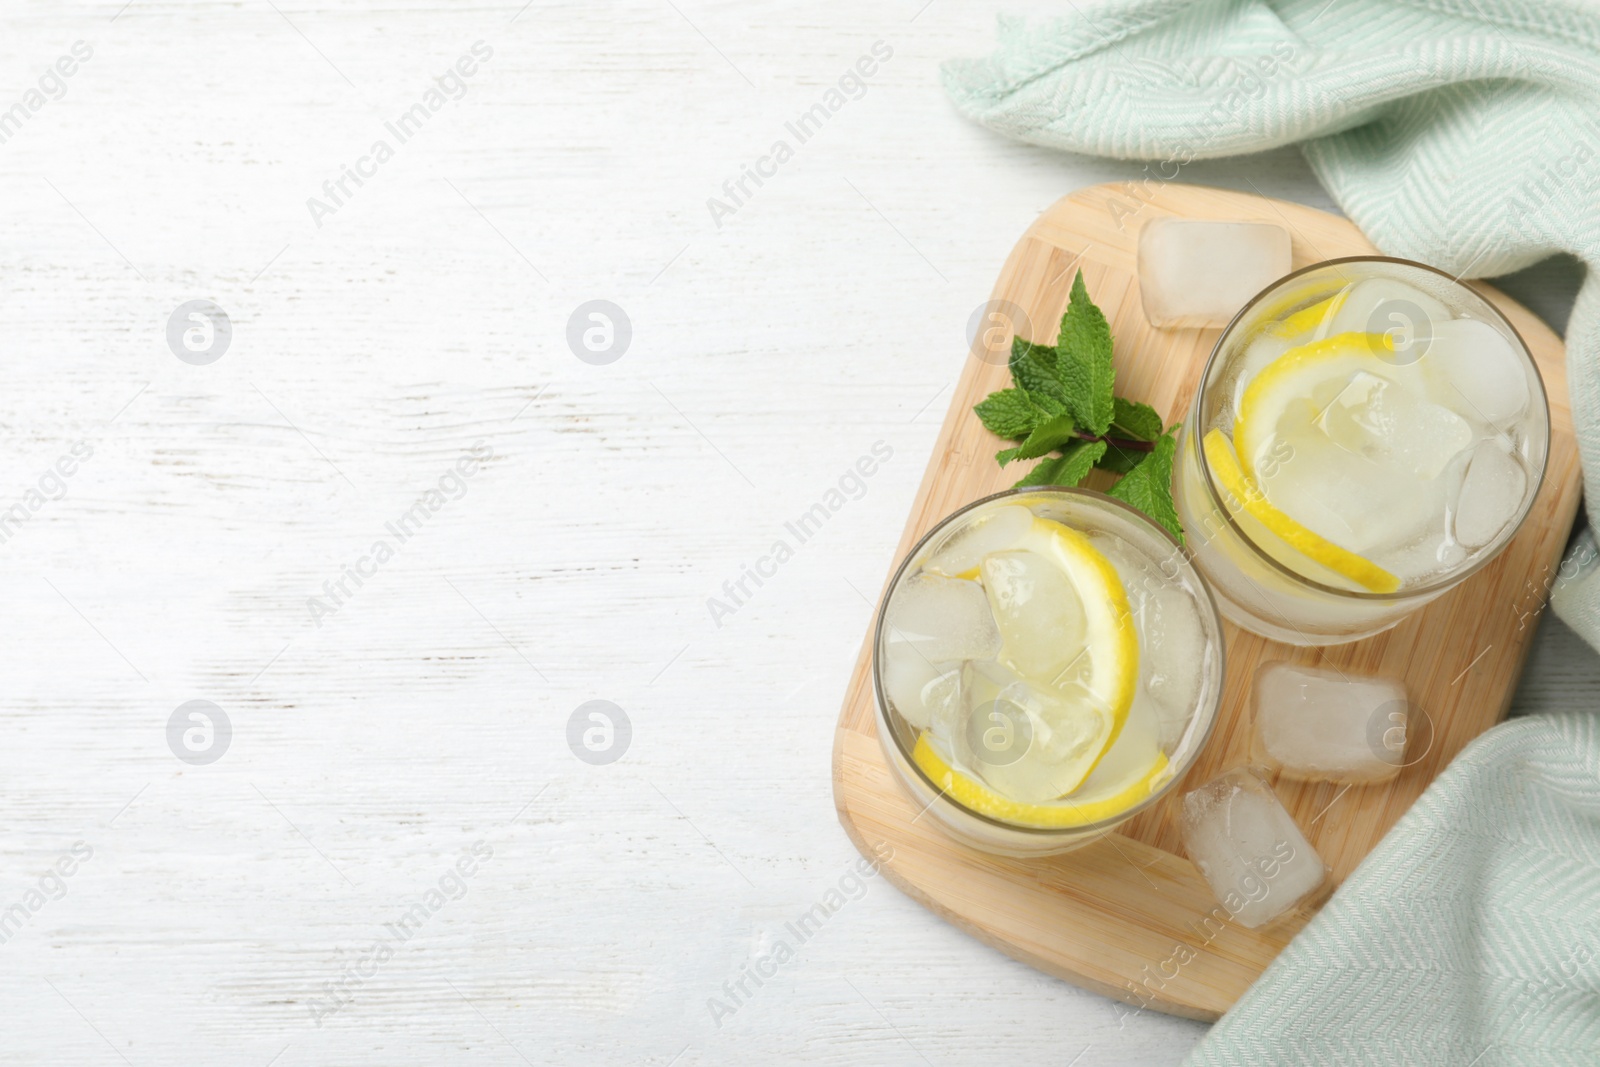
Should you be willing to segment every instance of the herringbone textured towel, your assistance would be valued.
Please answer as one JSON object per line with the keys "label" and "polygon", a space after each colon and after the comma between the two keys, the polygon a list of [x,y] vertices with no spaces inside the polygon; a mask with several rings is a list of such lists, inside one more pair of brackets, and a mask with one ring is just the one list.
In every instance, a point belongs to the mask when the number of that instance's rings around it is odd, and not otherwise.
{"label": "herringbone textured towel", "polygon": [[1195,1065],[1340,1064],[1539,1065],[1600,1063],[1600,761],[1600,720],[1592,713],[1514,719],[1466,748],[1241,1000],[1196,1048],[1188,1063]]}
{"label": "herringbone textured towel", "polygon": [[[1059,149],[1149,161],[1147,181],[1180,180],[1189,161],[1297,143],[1342,208],[1382,250],[1472,278],[1511,272],[1558,252],[1575,253],[1591,268],[1568,325],[1568,376],[1590,507],[1600,502],[1600,140],[1600,7],[1494,0],[1130,0],[1099,5],[1079,0],[1075,14],[1047,27],[1002,22],[1000,48],[991,59],[947,64],[945,87],[963,113],[1003,133]],[[1465,750],[1197,1050],[1196,1064],[1600,1064],[1600,727],[1589,713],[1519,721],[1497,728]],[[1553,600],[1562,618],[1600,648],[1600,556],[1587,533],[1564,568]]]}

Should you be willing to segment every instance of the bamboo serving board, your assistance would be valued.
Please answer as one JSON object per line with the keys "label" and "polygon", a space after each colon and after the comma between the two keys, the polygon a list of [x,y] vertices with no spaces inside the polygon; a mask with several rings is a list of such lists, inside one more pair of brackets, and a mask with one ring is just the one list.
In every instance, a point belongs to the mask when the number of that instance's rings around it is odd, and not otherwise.
{"label": "bamboo serving board", "polygon": [[[1407,760],[1425,753],[1390,783],[1362,787],[1278,782],[1277,794],[1341,882],[1462,747],[1504,717],[1579,502],[1579,471],[1560,339],[1531,313],[1488,287],[1477,286],[1515,324],[1539,363],[1549,398],[1552,429],[1546,478],[1528,520],[1497,561],[1389,632],[1358,642],[1321,650],[1280,645],[1225,625],[1227,675],[1215,734],[1185,780],[1161,803],[1091,845],[1059,857],[1012,861],[978,852],[949,839],[904,794],[880,751],[870,683],[870,630],[850,681],[836,735],[832,770],[840,821],[863,854],[893,848],[882,870],[903,891],[960,928],[1039,970],[1143,1008],[1209,1021],[1227,1010],[1311,916],[1309,906],[1258,932],[1229,922],[1180,845],[1174,812],[1181,793],[1248,759],[1249,681],[1264,661],[1285,660],[1402,677],[1417,708]],[[1023,311],[1033,341],[1053,344],[1076,269],[1113,327],[1118,392],[1151,403],[1172,423],[1186,411],[1218,329],[1155,330],[1144,319],[1134,263],[1140,226],[1159,216],[1276,222],[1290,228],[1295,268],[1327,259],[1376,251],[1352,223],[1321,211],[1258,196],[1168,183],[1155,190],[1107,185],[1084,189],[1057,202],[1030,227],[1004,264],[993,297]],[[1002,445],[970,411],[985,394],[1010,384],[1006,361],[1010,338],[977,341],[959,382],[896,554],[898,559],[945,514],[1013,483],[1020,472],[999,469],[992,456]]]}

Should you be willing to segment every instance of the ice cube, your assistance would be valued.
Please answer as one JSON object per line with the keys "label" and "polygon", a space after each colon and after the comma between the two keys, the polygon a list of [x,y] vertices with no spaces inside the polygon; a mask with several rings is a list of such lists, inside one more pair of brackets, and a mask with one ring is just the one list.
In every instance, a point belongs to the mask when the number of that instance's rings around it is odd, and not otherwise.
{"label": "ice cube", "polygon": [[1018,505],[1007,505],[996,509],[972,525],[960,528],[939,546],[923,565],[925,571],[950,577],[970,577],[985,555],[1013,549],[1033,525],[1034,515],[1028,508]]}
{"label": "ice cube", "polygon": [[1159,749],[1159,724],[1155,706],[1141,693],[1134,700],[1123,726],[1112,745],[1079,789],[1090,792],[1130,780],[1148,771],[1156,762]]}
{"label": "ice cube", "polygon": [[1180,740],[1199,701],[1207,650],[1204,627],[1194,593],[1170,576],[1166,563],[1159,567],[1131,549],[1120,537],[1096,532],[1089,540],[1115,566],[1128,597],[1140,648],[1140,680],[1134,707],[1135,713],[1147,704],[1152,734],[1163,751],[1171,754]]}
{"label": "ice cube", "polygon": [[1025,550],[989,554],[980,565],[984,589],[1004,643],[1002,661],[1022,675],[1052,686],[1086,670],[1089,664],[1083,654],[1086,643],[1086,617],[1076,589],[1061,568],[1040,554]]}
{"label": "ice cube", "polygon": [[[966,673],[964,700],[969,717],[976,717],[981,725],[968,724],[969,754],[982,761],[1010,763],[1013,759],[995,760],[996,745],[982,741],[978,733],[990,726],[990,706],[996,703],[1016,705],[1028,713],[1030,726],[1024,730],[1032,739],[1036,753],[1054,758],[1069,753],[1045,750],[1071,741],[1066,736],[1051,738],[1050,719],[1059,717],[1064,705],[1062,695],[1035,684],[1000,662],[988,660],[971,662]],[[1026,752],[1027,746],[1014,748],[1008,745],[1008,755],[1015,756]],[[1043,731],[1032,731],[1031,726],[1035,722],[1042,724]]]}
{"label": "ice cube", "polygon": [[1337,313],[1342,307],[1349,294],[1352,287],[1347,285],[1328,299],[1328,305],[1321,319],[1313,330],[1311,336],[1311,340],[1318,341],[1325,339],[1331,333]]}
{"label": "ice cube", "polygon": [[1323,408],[1315,423],[1338,447],[1381,463],[1396,465],[1424,479],[1436,479],[1451,459],[1471,444],[1473,433],[1467,422],[1452,410],[1419,397],[1398,382],[1364,371],[1354,374],[1335,398]]}
{"label": "ice cube", "polygon": [[1362,783],[1380,782],[1395,777],[1403,766],[1408,712],[1405,688],[1398,680],[1304,666],[1285,662],[1271,662],[1258,670],[1253,689],[1254,716],[1251,757],[1293,779]]}
{"label": "ice cube", "polygon": [[1168,580],[1160,584],[1128,589],[1139,639],[1146,690],[1162,718],[1188,717],[1193,713],[1199,698],[1207,646],[1201,615],[1193,595],[1184,587]]}
{"label": "ice cube", "polygon": [[1016,672],[992,658],[970,661],[966,666],[964,685],[970,701],[977,702],[992,700],[1003,690],[1024,680]]}
{"label": "ice cube", "polygon": [[1170,757],[1180,748],[1193,720],[1193,715],[1171,715],[1163,714],[1157,720],[1157,743],[1162,752]]}
{"label": "ice cube", "polygon": [[1315,411],[1308,402],[1302,411],[1293,410],[1279,423],[1278,434],[1270,447],[1276,458],[1272,466],[1259,469],[1260,486],[1272,505],[1330,541],[1359,554],[1411,543],[1433,530],[1442,536],[1446,486],[1442,480],[1421,480],[1412,473],[1335,444],[1321,428]]}
{"label": "ice cube", "polygon": [[[1466,550],[1447,535],[1447,522],[1441,519],[1437,530],[1431,530],[1424,536],[1413,542],[1396,547],[1385,546],[1380,564],[1407,585],[1415,585],[1430,582],[1459,565],[1466,558]],[[1463,456],[1458,464],[1463,468],[1467,457]]]}
{"label": "ice cube", "polygon": [[994,661],[973,661],[963,671],[962,714],[950,739],[958,760],[1007,796],[1022,800],[1054,800],[1071,785],[1054,781],[1050,760],[1044,759],[1039,741],[1050,734],[1050,727],[1038,712],[1051,700],[1002,664]]}
{"label": "ice cube", "polygon": [[907,643],[930,664],[950,661],[993,657],[1000,650],[1000,637],[982,587],[976,582],[919,573],[900,584],[888,604],[885,620],[887,644]]}
{"label": "ice cube", "polygon": [[931,718],[921,703],[921,694],[924,687],[940,674],[938,667],[921,654],[909,641],[885,643],[881,653],[880,674],[885,695],[892,708],[913,727],[919,730],[929,728]]}
{"label": "ice cube", "polygon": [[1180,825],[1186,851],[1231,917],[1248,928],[1260,927],[1307,900],[1323,885],[1327,872],[1323,862],[1265,781],[1247,768],[1235,768],[1183,797]]}
{"label": "ice cube", "polygon": [[946,712],[960,700],[961,662],[931,663],[912,642],[888,642],[884,647],[881,674],[886,695],[893,709],[915,729],[930,729],[938,712]]}
{"label": "ice cube", "polygon": [[949,668],[926,684],[921,692],[921,700],[930,720],[929,730],[937,736],[952,738],[958,725],[965,717],[962,664],[948,664]]}
{"label": "ice cube", "polygon": [[1258,335],[1251,341],[1230,371],[1234,376],[1230,392],[1233,398],[1232,411],[1237,412],[1242,402],[1244,392],[1259,373],[1268,365],[1283,355],[1299,342],[1269,332]]}
{"label": "ice cube", "polygon": [[1435,324],[1435,335],[1424,364],[1434,377],[1445,384],[1438,392],[1439,401],[1457,409],[1465,416],[1478,418],[1498,426],[1506,425],[1528,407],[1530,392],[1522,358],[1507,338],[1487,322],[1468,319],[1456,319]]}
{"label": "ice cube", "polygon": [[1033,803],[1056,799],[1080,784],[1082,756],[1099,738],[1093,718],[1073,714],[1062,694],[1048,692],[1016,675],[1004,665],[990,661],[969,663],[965,675],[964,698],[966,717],[952,739],[958,758],[998,792],[1017,801]]}
{"label": "ice cube", "polygon": [[1144,311],[1149,322],[1159,328],[1225,326],[1252,297],[1292,269],[1289,231],[1274,223],[1216,221],[1158,217],[1146,223],[1139,234],[1137,268]]}
{"label": "ice cube", "polygon": [[1485,440],[1474,450],[1461,486],[1454,513],[1454,537],[1466,548],[1477,548],[1489,543],[1516,517],[1521,508],[1528,478],[1521,465],[1502,448],[1499,440]]}
{"label": "ice cube", "polygon": [[1025,803],[1034,803],[1056,799],[1077,783],[1062,777],[1062,767],[1053,761],[1042,759],[1036,748],[1037,738],[1048,733],[1049,726],[1026,704],[1001,698],[969,710],[964,729],[956,734],[957,749],[966,765],[977,772],[984,782],[1006,797]]}
{"label": "ice cube", "polygon": [[1396,349],[1391,361],[1397,364],[1414,364],[1431,350],[1430,339],[1436,335],[1438,328],[1452,318],[1450,309],[1437,299],[1408,284],[1386,277],[1372,277],[1355,284],[1329,320],[1328,335],[1350,332],[1388,334],[1394,339]]}

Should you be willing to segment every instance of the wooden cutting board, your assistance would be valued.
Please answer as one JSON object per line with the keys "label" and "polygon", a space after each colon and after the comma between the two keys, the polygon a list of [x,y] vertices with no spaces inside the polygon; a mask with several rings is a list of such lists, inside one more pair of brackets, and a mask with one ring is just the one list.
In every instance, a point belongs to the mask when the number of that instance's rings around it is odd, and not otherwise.
{"label": "wooden cutting board", "polygon": [[[1286,660],[1403,677],[1422,720],[1414,727],[1407,759],[1426,753],[1392,782],[1375,786],[1277,783],[1278,795],[1340,881],[1346,877],[1456,753],[1505,715],[1579,502],[1580,484],[1561,340],[1527,310],[1486,286],[1476,286],[1516,325],[1538,361],[1549,397],[1552,428],[1547,476],[1527,522],[1498,560],[1396,628],[1360,642],[1322,650],[1292,648],[1225,626],[1227,674],[1216,733],[1185,780],[1166,800],[1095,843],[1063,856],[1033,860],[1000,859],[959,845],[919,813],[894,779],[878,744],[870,679],[870,628],[849,685],[836,734],[833,764],[835,801],[842,824],[863,854],[893,848],[883,870],[892,882],[940,916],[1011,956],[1053,975],[1146,1009],[1209,1020],[1225,1012],[1308,919],[1313,909],[1302,909],[1262,932],[1217,919],[1217,902],[1180,847],[1175,817],[1178,796],[1247,757],[1249,682],[1261,662]],[[1258,196],[1169,183],[1158,187],[1107,185],[1083,189],[1057,202],[1029,228],[1004,265],[992,297],[1022,310],[1032,341],[1053,343],[1077,268],[1114,330],[1118,392],[1151,403],[1172,422],[1185,412],[1219,330],[1155,330],[1144,321],[1134,255],[1141,225],[1161,216],[1277,222],[1290,228],[1295,267],[1375,250],[1352,223],[1324,212]],[[970,411],[985,394],[1011,384],[1005,362],[1009,336],[974,344],[898,547],[897,559],[951,510],[1012,484],[1019,472],[999,470],[992,456],[1002,445]]]}

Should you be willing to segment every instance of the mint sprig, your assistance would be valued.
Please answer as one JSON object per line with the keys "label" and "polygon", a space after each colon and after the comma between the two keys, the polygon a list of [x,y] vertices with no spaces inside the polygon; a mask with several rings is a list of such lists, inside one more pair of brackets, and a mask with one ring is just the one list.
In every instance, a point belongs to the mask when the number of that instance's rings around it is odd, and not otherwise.
{"label": "mint sprig", "polygon": [[992,393],[973,408],[986,428],[999,436],[1019,443],[996,454],[1001,467],[1015,460],[1041,459],[1016,486],[1077,486],[1095,468],[1123,475],[1107,492],[1138,509],[1182,541],[1183,534],[1173,502],[1171,484],[1176,440],[1152,406],[1115,395],[1111,332],[1105,316],[1089,297],[1080,271],[1076,275],[1056,346],[1050,347],[1015,336],[1009,365],[1014,387]]}

